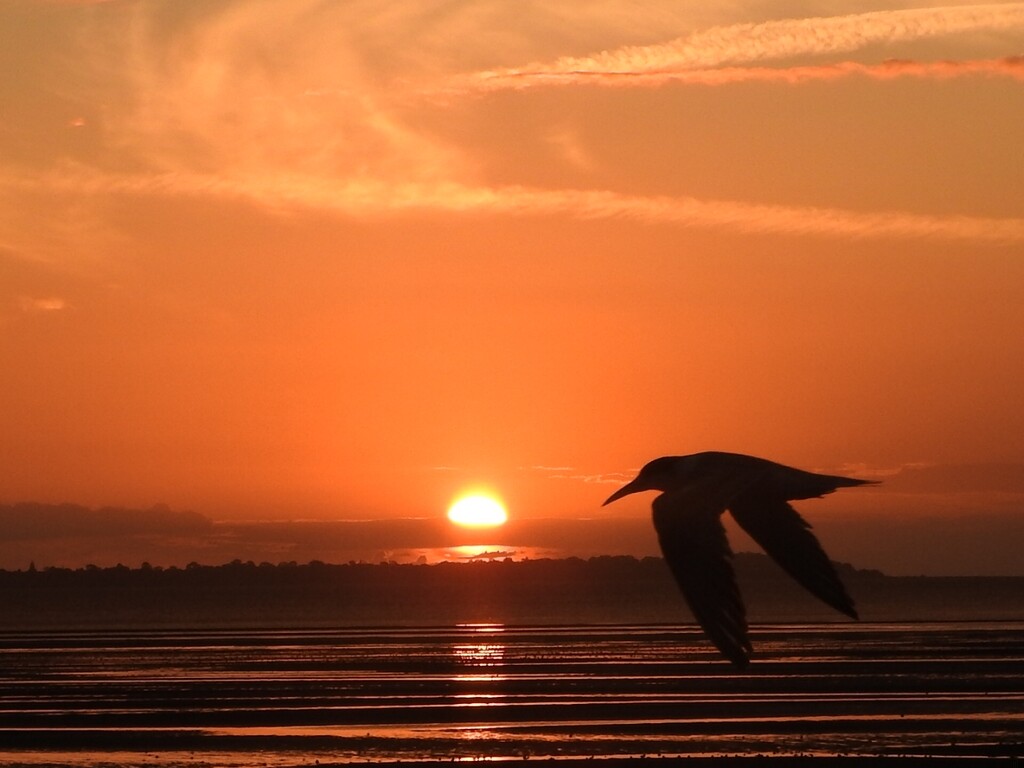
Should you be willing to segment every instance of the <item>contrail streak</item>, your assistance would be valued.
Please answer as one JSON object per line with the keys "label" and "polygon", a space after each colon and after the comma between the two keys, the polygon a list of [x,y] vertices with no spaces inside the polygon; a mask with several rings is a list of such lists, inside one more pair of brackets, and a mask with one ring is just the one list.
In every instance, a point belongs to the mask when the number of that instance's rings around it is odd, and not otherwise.
{"label": "contrail streak", "polygon": [[539,83],[550,77],[590,74],[642,74],[705,69],[730,64],[771,60],[803,55],[817,55],[854,51],[873,44],[891,43],[979,31],[992,31],[1024,28],[1024,3],[971,5],[863,13],[843,16],[780,20],[716,27],[661,44],[624,47],[584,57],[563,57],[547,63],[536,63],[523,67],[488,70],[457,78],[452,85],[455,90],[487,89],[487,81],[535,80]]}
{"label": "contrail streak", "polygon": [[851,61],[819,65],[783,67],[734,67],[673,71],[625,72],[581,72],[515,75],[492,77],[477,82],[474,88],[476,92],[507,90],[517,90],[535,87],[597,86],[616,88],[650,88],[673,84],[708,86],[719,86],[742,83],[768,83],[799,84],[817,81],[830,81],[855,77],[877,80],[891,80],[899,78],[914,78],[944,80],[965,77],[997,77],[1024,80],[1024,55],[994,59],[958,61],[918,61],[891,59],[879,64],[865,64]]}

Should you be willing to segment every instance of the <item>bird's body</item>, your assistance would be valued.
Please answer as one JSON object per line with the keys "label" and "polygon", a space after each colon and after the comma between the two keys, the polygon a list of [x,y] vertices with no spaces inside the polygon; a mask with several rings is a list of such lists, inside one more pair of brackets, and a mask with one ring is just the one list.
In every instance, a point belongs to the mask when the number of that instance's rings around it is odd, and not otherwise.
{"label": "bird's body", "polygon": [[738,667],[747,665],[751,651],[743,605],[731,563],[732,555],[720,517],[728,509],[740,526],[789,574],[819,599],[852,618],[858,618],[854,605],[807,522],[790,505],[788,501],[820,497],[839,488],[866,484],[872,481],[802,471],[760,458],[734,453],[707,452],[690,455],[662,457],[646,464],[635,479],[606,500],[605,505],[631,493],[648,490],[663,491],[652,503],[654,525],[664,557],[698,622],[718,649]]}

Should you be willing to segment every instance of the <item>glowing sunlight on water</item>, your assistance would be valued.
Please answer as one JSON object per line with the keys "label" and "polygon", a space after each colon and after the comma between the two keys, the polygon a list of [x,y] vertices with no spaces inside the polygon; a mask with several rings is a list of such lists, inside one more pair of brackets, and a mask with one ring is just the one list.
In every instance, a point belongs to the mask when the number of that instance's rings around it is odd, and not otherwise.
{"label": "glowing sunlight on water", "polygon": [[1020,757],[1024,726],[1024,622],[935,624],[774,625],[753,631],[760,651],[750,671],[739,673],[721,661],[693,625],[579,625],[526,627],[480,624],[433,628],[282,631],[0,633],[0,763],[85,768],[92,765],[233,768],[361,761],[620,757],[641,756],[857,755],[861,756]]}

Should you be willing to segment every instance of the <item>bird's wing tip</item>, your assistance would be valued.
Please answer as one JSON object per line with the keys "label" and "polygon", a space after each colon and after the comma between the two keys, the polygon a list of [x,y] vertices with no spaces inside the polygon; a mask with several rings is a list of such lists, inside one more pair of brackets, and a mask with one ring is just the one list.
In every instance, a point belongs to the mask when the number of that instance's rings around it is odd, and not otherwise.
{"label": "bird's wing tip", "polygon": [[734,668],[739,671],[745,670],[750,666],[751,660],[745,652],[741,654],[729,654],[728,659]]}

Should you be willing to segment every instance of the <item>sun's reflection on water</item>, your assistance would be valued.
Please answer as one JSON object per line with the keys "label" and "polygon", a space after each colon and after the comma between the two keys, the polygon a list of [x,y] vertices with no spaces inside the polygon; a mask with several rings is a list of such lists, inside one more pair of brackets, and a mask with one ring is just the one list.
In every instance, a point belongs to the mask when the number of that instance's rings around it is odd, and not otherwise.
{"label": "sun's reflection on water", "polygon": [[[495,623],[473,623],[457,625],[462,632],[470,633],[469,642],[459,642],[451,645],[451,655],[458,668],[467,670],[456,672],[452,677],[453,681],[461,683],[488,682],[500,681],[506,679],[506,675],[499,671],[503,668],[506,649],[505,644],[493,641],[490,636],[499,635],[505,631],[504,625]],[[458,698],[467,698],[484,703],[492,702],[496,699],[502,699],[502,695],[490,691],[486,694],[461,694]],[[479,639],[474,635],[481,635]]]}

